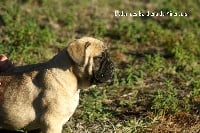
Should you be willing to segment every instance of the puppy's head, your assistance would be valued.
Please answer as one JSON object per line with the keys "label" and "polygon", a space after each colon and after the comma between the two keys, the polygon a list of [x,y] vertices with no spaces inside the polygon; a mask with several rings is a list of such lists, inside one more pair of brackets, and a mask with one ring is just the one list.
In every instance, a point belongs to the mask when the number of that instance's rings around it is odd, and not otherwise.
{"label": "puppy's head", "polygon": [[75,40],[68,45],[67,50],[68,53],[71,58],[75,64],[73,68],[74,68],[74,72],[78,78],[80,84],[86,87],[91,85],[93,83],[101,83],[111,81],[114,75],[114,65],[112,61],[110,59],[107,52],[107,48],[102,41],[89,37],[83,37],[83,38]]}

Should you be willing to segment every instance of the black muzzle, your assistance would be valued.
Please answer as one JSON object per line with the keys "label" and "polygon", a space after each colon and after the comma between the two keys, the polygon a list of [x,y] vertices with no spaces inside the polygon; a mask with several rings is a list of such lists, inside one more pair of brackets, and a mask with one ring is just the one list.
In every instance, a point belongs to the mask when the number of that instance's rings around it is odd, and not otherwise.
{"label": "black muzzle", "polygon": [[100,64],[101,64],[99,68],[99,70],[93,72],[93,82],[97,83],[101,83],[110,82],[113,80],[114,74],[114,63],[109,59],[104,58]]}

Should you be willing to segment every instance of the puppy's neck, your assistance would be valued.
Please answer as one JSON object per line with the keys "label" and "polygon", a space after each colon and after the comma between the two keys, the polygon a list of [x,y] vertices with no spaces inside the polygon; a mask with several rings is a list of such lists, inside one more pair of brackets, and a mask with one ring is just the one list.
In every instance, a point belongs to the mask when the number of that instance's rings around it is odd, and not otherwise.
{"label": "puppy's neck", "polygon": [[70,69],[71,65],[72,67],[72,61],[71,61],[69,56],[67,52],[65,51],[67,50],[63,50],[56,55],[50,60],[49,60],[48,64],[53,68],[58,68],[64,70],[66,70]]}

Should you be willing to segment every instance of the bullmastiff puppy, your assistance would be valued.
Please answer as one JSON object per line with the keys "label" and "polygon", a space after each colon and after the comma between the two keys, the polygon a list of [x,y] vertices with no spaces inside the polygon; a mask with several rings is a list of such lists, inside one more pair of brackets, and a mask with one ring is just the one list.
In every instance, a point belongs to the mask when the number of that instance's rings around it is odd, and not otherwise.
{"label": "bullmastiff puppy", "polygon": [[28,130],[36,129],[40,128],[42,133],[62,133],[62,126],[67,122],[74,112],[79,102],[79,89],[87,88],[93,84],[107,82],[112,79],[114,72],[114,66],[112,61],[110,60],[106,51],[107,49],[102,41],[89,37],[83,37],[83,38],[75,40],[69,43],[66,49],[65,49],[60,52],[50,60],[48,62],[24,66],[19,66],[11,70],[0,75],[0,80],[1,84],[0,89],[0,127],[11,130],[24,128]]}

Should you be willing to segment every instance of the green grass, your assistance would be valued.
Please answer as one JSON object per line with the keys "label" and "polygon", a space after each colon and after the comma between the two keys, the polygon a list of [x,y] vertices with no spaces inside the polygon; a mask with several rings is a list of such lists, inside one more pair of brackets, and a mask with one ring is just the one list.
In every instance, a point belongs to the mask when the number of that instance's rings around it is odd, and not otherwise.
{"label": "green grass", "polygon": [[[97,1],[49,0],[16,0],[10,1],[2,0],[0,3],[0,53],[5,53],[17,65],[41,62],[48,60],[60,50],[67,46],[68,41],[83,36],[92,36],[104,40],[110,49],[110,54],[115,63],[116,71],[113,84],[108,85],[104,84],[90,90],[81,92],[81,97],[80,104],[74,115],[64,127],[64,133],[69,132],[169,132],[196,132],[200,125],[198,118],[200,111],[199,107],[200,103],[200,38],[200,23],[199,8],[200,2],[196,0],[187,1],[183,0],[172,1],[164,0],[133,1],[129,0],[120,1],[120,0],[107,1],[103,0]],[[157,12],[162,11],[185,12],[189,13],[187,17],[114,17],[114,10],[122,10],[126,12],[148,11]]]}

